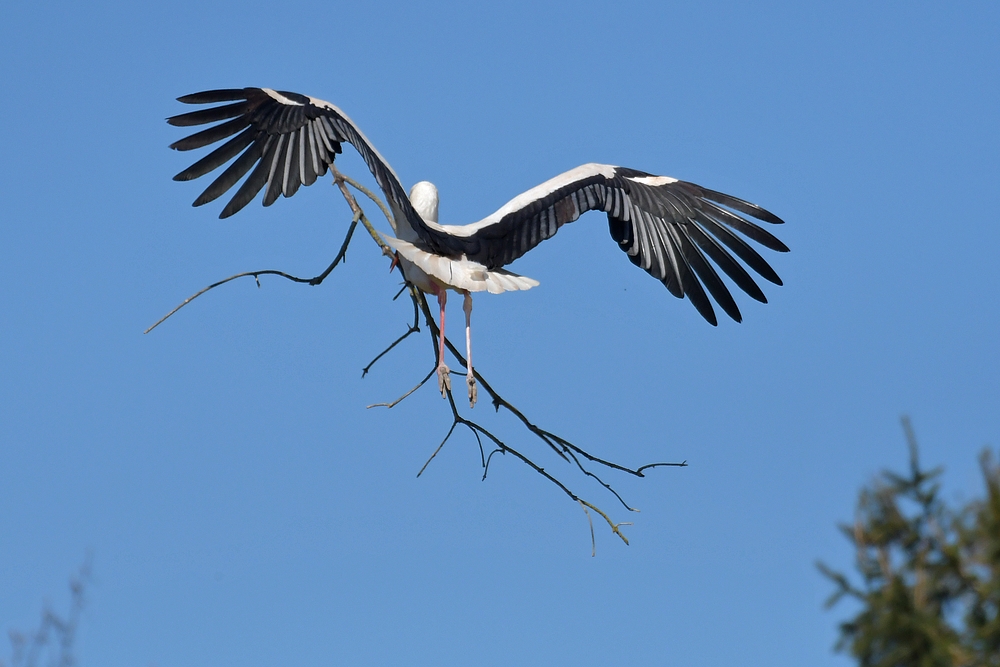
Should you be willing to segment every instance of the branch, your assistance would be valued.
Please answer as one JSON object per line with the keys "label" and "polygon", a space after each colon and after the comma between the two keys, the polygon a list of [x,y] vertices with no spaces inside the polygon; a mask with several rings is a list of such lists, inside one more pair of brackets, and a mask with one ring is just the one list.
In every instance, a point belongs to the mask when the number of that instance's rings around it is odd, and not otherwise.
{"label": "branch", "polygon": [[[566,461],[572,461],[581,472],[594,479],[609,492],[629,511],[639,511],[629,505],[612,486],[586,467],[580,459],[638,477],[645,477],[644,470],[659,467],[685,467],[688,463],[651,463],[632,469],[595,456],[563,438],[536,426],[518,409],[502,397],[479,372],[473,369],[474,376],[490,395],[495,409],[505,408],[520,421],[522,425],[544,442]],[[595,512],[605,519],[612,531],[628,544],[626,537],[619,528],[629,523],[616,523],[602,510],[592,503],[581,498],[562,482],[532,460],[506,444],[479,423],[467,419],[460,414],[450,388],[447,388],[447,397],[454,421],[444,438],[418,473],[419,477],[448,441],[459,424],[466,426],[475,436],[483,454],[481,435],[493,442],[501,454],[510,453],[555,485],[573,500]],[[414,309],[414,323],[400,336],[363,369],[363,375],[370,371],[374,364],[418,329],[418,309],[423,312],[431,341],[434,361],[438,358],[439,330],[423,293],[407,282]],[[355,216],[360,218],[373,238],[387,254],[391,254],[380,236],[371,228],[359,206],[344,184],[349,184],[367,196],[378,205],[392,225],[393,220],[388,210],[379,198],[359,184],[335,171],[336,181]],[[424,385],[433,374],[433,370],[420,383],[394,401],[370,406],[392,408]],[[445,346],[460,363],[467,368],[466,360],[450,340],[445,337]],[[483,457],[484,480],[494,451],[489,457]]]}
{"label": "branch", "polygon": [[213,289],[236,279],[250,276],[254,277],[258,287],[260,287],[259,276],[264,275],[276,275],[297,283],[303,283],[315,286],[321,284],[326,278],[346,256],[347,249],[351,241],[359,219],[361,215],[356,211],[339,252],[331,264],[320,274],[312,278],[301,278],[276,270],[264,270],[239,273],[209,285],[188,298],[143,332],[147,334],[195,299]]}
{"label": "branch", "polygon": [[[686,467],[686,461],[675,463],[658,462],[630,468],[593,455],[569,441],[532,423],[519,409],[502,397],[478,371],[473,369],[474,377],[490,396],[497,413],[503,406],[530,432],[543,442],[565,461],[573,463],[580,472],[593,479],[616,498],[628,512],[640,511],[629,505],[615,489],[584,464],[589,463],[637,477],[644,478],[646,470],[659,467]],[[590,526],[593,545],[593,527],[590,510],[602,517],[614,533],[628,545],[628,540],[620,528],[631,523],[613,521],[607,513],[591,502],[583,499],[558,478],[524,454],[508,445],[482,425],[461,415],[449,387],[446,392],[453,420],[444,438],[418,473],[418,478],[455,432],[457,426],[462,425],[469,429],[475,437],[480,448],[484,481],[494,453],[512,455],[554,485],[585,510]],[[347,186],[351,186],[377,204],[395,231],[393,214],[378,196],[331,165],[333,183],[340,191],[353,214],[352,221],[338,255],[324,272],[313,278],[300,278],[275,269],[240,273],[210,285],[190,297],[148,329],[146,334],[202,294],[238,278],[253,276],[260,287],[259,275],[275,275],[299,283],[319,285],[345,257],[355,229],[360,222],[385,255],[393,256],[392,251],[372,225]],[[375,364],[410,336],[419,331],[419,313],[423,312],[433,349],[435,368],[414,387],[393,401],[367,406],[392,408],[421,388],[436,371],[439,340],[439,330],[424,294],[407,281],[403,290],[408,290],[414,309],[414,320],[407,330],[380,353],[361,372],[365,377]],[[449,339],[445,338],[445,346],[462,365],[467,367],[466,360]],[[483,436],[493,444],[495,448],[487,457],[483,446]]]}
{"label": "branch", "polygon": [[[411,293],[411,298],[413,298],[414,312],[414,320],[413,324],[409,326],[408,330],[374,358],[362,371],[362,377],[365,377],[375,363],[400,343],[414,333],[419,331],[419,314],[417,300]],[[412,390],[390,405],[388,404],[375,404],[379,406],[392,407],[400,401],[418,388],[429,379],[430,375],[425,379]],[[407,289],[414,290],[415,288],[407,282],[397,296]],[[368,406],[368,408],[376,406]]]}
{"label": "branch", "polygon": [[[501,396],[478,371],[474,370],[474,376],[490,395],[496,411],[503,407],[516,417],[528,431],[534,434],[566,461],[572,461],[581,472],[594,479],[609,492],[629,511],[639,511],[627,503],[613,487],[583,465],[580,457],[594,463],[639,477],[645,477],[644,470],[656,467],[686,467],[686,461],[679,463],[652,463],[633,469],[614,463],[593,455],[563,438],[535,425],[518,409]],[[630,523],[615,523],[608,514],[592,503],[581,498],[562,482],[531,459],[508,445],[480,424],[460,415],[452,393],[448,390],[447,395],[453,418],[453,422],[444,438],[418,473],[418,478],[441,450],[459,424],[466,426],[476,437],[482,453],[481,435],[486,437],[496,445],[496,449],[483,462],[483,480],[487,477],[489,464],[494,453],[510,453],[555,485],[573,500],[592,510],[605,519],[612,531],[628,544],[626,537],[619,528]],[[424,314],[435,360],[438,353],[439,330],[425,296],[411,285],[410,296]],[[398,399],[390,403],[382,403],[371,406],[393,407],[413,393],[433,375],[433,370],[418,385]],[[447,336],[445,342],[446,347],[462,365],[467,367],[466,360]],[[415,323],[405,334],[377,357],[365,370],[370,370],[372,365],[401,340],[414,331]]]}
{"label": "branch", "polygon": [[391,214],[385,204],[367,188],[340,172],[335,166],[331,164],[331,171],[334,177],[333,184],[341,190],[353,213],[353,218],[339,252],[330,265],[320,274],[311,278],[300,278],[278,270],[262,270],[239,273],[205,287],[188,298],[143,332],[147,334],[188,304],[208,291],[239,278],[252,276],[260,288],[259,275],[275,275],[297,283],[304,283],[315,286],[321,284],[346,256],[346,252],[358,223],[360,221],[385,254],[391,254],[390,250],[370,223],[362,210],[345,186],[345,182],[365,194],[377,204],[391,225],[393,221]]}
{"label": "branch", "polygon": [[[394,407],[416,391],[428,381],[437,371],[436,364],[431,370],[418,384],[395,400],[390,402],[375,403],[366,407],[369,409],[376,407],[383,407],[390,408]],[[380,357],[386,353],[384,352],[378,356]]]}
{"label": "branch", "polygon": [[342,174],[332,163],[330,167],[334,177],[334,185],[339,188],[356,218],[360,220],[373,239],[382,249],[384,254],[391,255],[392,251],[369,221],[355,199],[345,185],[349,184],[365,194],[374,201],[376,201],[389,222],[391,227],[395,228],[392,216],[384,204],[369,190],[352,179]]}

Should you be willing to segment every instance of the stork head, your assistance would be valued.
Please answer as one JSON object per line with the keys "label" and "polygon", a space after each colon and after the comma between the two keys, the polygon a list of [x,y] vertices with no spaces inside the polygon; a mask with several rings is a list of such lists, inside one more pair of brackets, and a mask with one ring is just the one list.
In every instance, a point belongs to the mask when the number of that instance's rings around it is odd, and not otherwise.
{"label": "stork head", "polygon": [[438,192],[436,187],[431,183],[426,181],[422,181],[415,184],[411,189],[409,195],[410,202],[418,213],[426,222],[438,223]]}

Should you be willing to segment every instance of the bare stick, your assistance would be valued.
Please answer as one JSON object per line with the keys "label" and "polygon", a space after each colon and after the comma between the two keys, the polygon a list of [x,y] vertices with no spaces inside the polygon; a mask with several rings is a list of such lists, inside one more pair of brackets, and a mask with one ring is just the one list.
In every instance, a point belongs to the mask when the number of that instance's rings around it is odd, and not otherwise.
{"label": "bare stick", "polygon": [[[475,376],[489,393],[497,410],[502,406],[513,414],[527,429],[548,445],[563,459],[574,463],[581,472],[594,479],[609,492],[629,511],[639,511],[627,503],[610,484],[585,467],[578,456],[603,466],[639,477],[644,477],[643,471],[649,468],[667,466],[685,467],[687,463],[652,463],[633,469],[614,463],[593,455],[563,438],[536,426],[519,410],[499,395],[478,371],[474,371]],[[418,476],[423,473],[453,434],[456,426],[462,424],[469,428],[477,438],[482,453],[482,442],[479,438],[480,434],[490,439],[498,448],[483,461],[484,479],[493,453],[505,453],[509,452],[554,484],[569,496],[605,519],[612,531],[628,545],[628,541],[620,527],[631,524],[614,522],[608,514],[592,503],[582,499],[551,474],[526,456],[509,447],[482,425],[462,417],[449,390],[447,394],[453,417],[453,422],[445,437],[419,471]],[[411,286],[410,294],[414,304],[423,312],[435,360],[438,353],[439,330],[423,293]],[[462,365],[467,367],[467,361],[450,340],[445,337],[445,346]],[[391,404],[379,404],[392,407],[410,395],[426,382],[429,377]],[[409,330],[401,339],[409,335]]]}
{"label": "bare stick", "polygon": [[[509,446],[481,424],[465,418],[459,412],[450,388],[446,394],[453,418],[452,424],[441,442],[418,472],[418,478],[442,449],[460,424],[468,428],[476,439],[480,449],[484,480],[494,453],[509,453],[554,485],[584,509],[590,526],[593,554],[596,548],[591,511],[602,517],[614,533],[628,545],[628,540],[620,528],[631,523],[616,523],[599,507],[579,496],[554,475],[525,455]],[[639,511],[627,504],[612,486],[586,467],[584,461],[638,477],[644,477],[644,470],[665,466],[684,467],[688,463],[653,463],[631,468],[595,456],[567,440],[535,425],[517,408],[501,396],[478,371],[473,370],[474,376],[490,396],[496,412],[504,407],[530,432],[547,445],[566,462],[572,462],[581,473],[593,479],[620,502],[627,511]],[[351,186],[377,204],[395,230],[392,213],[379,197],[331,165],[334,186],[338,187],[352,212],[352,221],[338,255],[323,273],[313,278],[301,278],[276,270],[269,270],[240,273],[208,286],[190,297],[148,329],[147,333],[196,298],[216,287],[241,277],[253,276],[259,285],[260,275],[276,275],[294,282],[319,285],[344,258],[355,229],[360,222],[386,255],[394,254],[373,227],[347,186]],[[436,367],[414,387],[392,402],[380,403],[367,406],[392,408],[414,393],[430,379],[436,370],[440,332],[424,294],[407,281],[404,288],[409,290],[414,310],[413,324],[362,370],[363,378],[379,360],[419,329],[419,314],[423,313],[427,326]],[[468,368],[467,361],[449,339],[443,338],[444,345],[461,364]],[[482,437],[492,442],[495,448],[486,457]]]}
{"label": "bare stick", "polygon": [[[383,357],[397,345],[414,333],[419,331],[419,312],[417,306],[417,301],[414,297],[413,301],[414,305],[414,319],[413,324],[409,326],[408,330],[374,358],[362,371],[362,377],[364,378],[377,361]],[[394,299],[406,289],[414,290],[416,289],[407,282]],[[420,386],[420,384],[412,390],[407,395]],[[380,406],[385,404],[376,404]],[[393,403],[394,406],[398,401]],[[406,398],[405,394],[402,398]]]}
{"label": "bare stick", "polygon": [[195,299],[207,292],[215,288],[239,278],[253,276],[260,288],[259,275],[274,275],[282,277],[297,283],[303,283],[315,286],[320,284],[346,256],[346,252],[355,230],[360,216],[356,212],[340,250],[335,258],[328,268],[320,274],[312,278],[301,278],[276,270],[263,270],[239,273],[205,287],[188,298],[143,332],[147,334]]}
{"label": "bare stick", "polygon": [[376,403],[367,406],[367,410],[376,407],[385,407],[389,409],[396,406],[406,398],[412,394],[422,386],[437,372],[436,365],[417,385],[395,400],[390,402]]}
{"label": "bare stick", "polygon": [[[346,183],[350,180],[352,186],[367,194],[371,198],[375,198],[373,194],[362,186],[342,174],[332,163],[330,167],[334,177],[334,185],[338,187],[349,205],[355,217],[359,220],[382,250],[384,254],[391,255],[391,250],[368,220],[354,197],[346,187]],[[392,218],[386,206],[379,204],[388,220],[392,223]]]}
{"label": "bare stick", "polygon": [[381,198],[376,195],[370,190],[356,181],[336,170],[337,177],[342,181],[353,187],[364,194],[370,199],[379,207],[389,223],[391,227],[395,229],[395,224],[391,213]]}
{"label": "bare stick", "polygon": [[451,436],[455,428],[458,424],[457,420],[452,425],[442,441],[427,460],[418,472],[417,477],[419,478],[430,463],[437,455]]}
{"label": "bare stick", "polygon": [[419,332],[419,327],[411,326],[408,330],[374,358],[362,371],[362,377],[365,377],[371,368],[376,362],[413,333]]}
{"label": "bare stick", "polygon": [[583,502],[578,501],[581,507],[585,513],[587,517],[590,530],[591,539],[592,543],[592,557],[596,557],[596,543],[594,530],[593,523],[589,510]]}

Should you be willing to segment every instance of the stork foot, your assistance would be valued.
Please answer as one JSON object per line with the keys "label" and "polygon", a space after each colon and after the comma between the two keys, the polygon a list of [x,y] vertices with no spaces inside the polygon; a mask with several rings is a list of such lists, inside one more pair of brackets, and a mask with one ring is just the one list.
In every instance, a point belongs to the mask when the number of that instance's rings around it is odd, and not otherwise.
{"label": "stork foot", "polygon": [[478,398],[478,393],[475,378],[471,373],[467,377],[468,395],[470,404],[470,408],[474,408]]}
{"label": "stork foot", "polygon": [[439,389],[443,398],[447,398],[447,393],[451,390],[450,371],[446,365],[441,363],[437,369]]}

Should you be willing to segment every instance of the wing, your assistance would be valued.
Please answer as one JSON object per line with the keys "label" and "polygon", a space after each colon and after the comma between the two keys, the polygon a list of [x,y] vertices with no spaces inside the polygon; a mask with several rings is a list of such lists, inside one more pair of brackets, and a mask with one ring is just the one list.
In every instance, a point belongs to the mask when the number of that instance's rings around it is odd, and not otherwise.
{"label": "wing", "polygon": [[709,294],[731,318],[739,322],[743,318],[729,289],[720,277],[716,267],[752,298],[765,303],[767,298],[738,259],[768,281],[780,285],[781,279],[744,237],[774,251],[787,252],[786,245],[745,216],[776,225],[783,222],[777,216],[751,203],[683,181],[610,165],[588,164],[564,173],[522,194],[482,221],[464,226],[431,225],[431,232],[462,241],[465,256],[492,269],[508,264],[553,235],[562,225],[575,221],[588,210],[606,211],[612,236],[632,262],[663,283],[678,298],[688,297],[702,316],[713,325],[718,324]]}
{"label": "wing", "polygon": [[395,173],[351,120],[339,109],[330,103],[300,94],[261,88],[245,88],[208,91],[177,98],[185,104],[225,104],[168,118],[168,124],[184,127],[225,121],[173,143],[170,147],[182,151],[200,148],[233,137],[175,177],[179,181],[192,180],[213,171],[232,159],[236,158],[206,189],[192,204],[198,206],[211,202],[233,187],[245,174],[250,173],[220,214],[220,218],[226,218],[242,209],[263,189],[263,204],[268,207],[281,195],[291,197],[301,185],[310,185],[327,172],[344,142],[353,145],[365,161],[385,195],[416,229],[425,224],[412,207]]}

